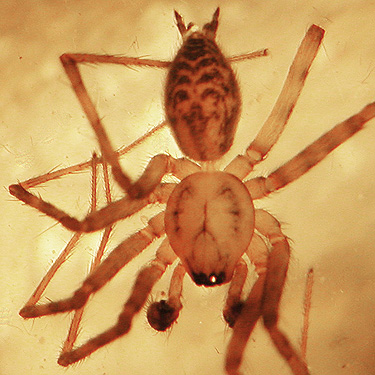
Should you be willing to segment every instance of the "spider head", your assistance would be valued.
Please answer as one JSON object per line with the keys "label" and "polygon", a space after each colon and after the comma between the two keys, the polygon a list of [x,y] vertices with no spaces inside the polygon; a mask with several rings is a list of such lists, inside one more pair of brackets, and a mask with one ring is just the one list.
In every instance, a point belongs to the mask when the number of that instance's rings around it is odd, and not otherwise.
{"label": "spider head", "polygon": [[[177,27],[182,37],[185,38],[189,36],[194,32],[198,32],[198,28],[195,24],[191,22],[186,26],[181,15],[175,10],[175,16],[177,24]],[[211,22],[205,24],[200,32],[207,37],[211,39],[215,39],[216,33],[218,26],[218,19],[220,10],[219,6],[214,13]]]}

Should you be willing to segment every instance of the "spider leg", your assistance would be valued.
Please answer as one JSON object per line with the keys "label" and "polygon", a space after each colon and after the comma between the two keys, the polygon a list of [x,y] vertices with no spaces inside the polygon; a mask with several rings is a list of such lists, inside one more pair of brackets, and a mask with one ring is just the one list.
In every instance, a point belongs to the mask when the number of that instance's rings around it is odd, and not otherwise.
{"label": "spider leg", "polygon": [[60,58],[66,73],[71,82],[74,91],[97,137],[101,150],[103,156],[111,167],[115,179],[121,188],[129,194],[133,198],[140,198],[150,193],[160,182],[163,176],[170,171],[168,169],[173,158],[166,155],[157,155],[152,158],[144,173],[138,181],[133,184],[128,176],[122,169],[120,165],[118,155],[113,148],[99,116],[84,84],[78,65],[80,63],[110,63],[114,64],[159,67],[167,67],[171,63],[159,61],[135,58],[101,55],[79,54],[64,54]]}
{"label": "spider leg", "polygon": [[265,275],[267,268],[268,249],[263,239],[255,233],[254,234],[248,249],[246,252],[250,260],[254,265],[255,269],[259,276],[252,289],[246,301],[242,302],[239,315],[236,317],[231,338],[228,347],[226,355],[226,370],[229,375],[237,375],[241,364],[245,348],[251,334],[257,322],[261,315],[261,305]]}
{"label": "spider leg", "polygon": [[[70,351],[77,339],[80,325],[84,311],[85,305],[77,310],[75,310],[66,339],[63,344],[62,353]],[[112,225],[105,228],[100,244],[95,257],[90,267],[90,273],[94,271],[100,264],[109,240],[111,234],[113,229]],[[112,199],[107,164],[103,161],[103,168],[104,180],[105,192],[107,203],[110,203]],[[92,193],[92,200],[96,202],[97,187],[96,174],[97,173],[93,174]],[[94,211],[96,205],[92,204],[92,211]]]}
{"label": "spider leg", "polygon": [[290,255],[290,249],[287,239],[280,229],[280,224],[274,217],[264,210],[256,210],[255,215],[256,229],[263,235],[267,237],[270,242],[272,249],[268,257],[266,277],[265,279],[261,307],[261,313],[265,327],[268,331],[273,342],[277,349],[288,363],[294,375],[308,375],[309,373],[306,365],[294,349],[286,335],[278,329],[278,312],[281,297],[286,278]]}
{"label": "spider leg", "polygon": [[[71,350],[78,336],[80,325],[84,311],[85,305],[75,311],[70,325],[68,334],[64,342],[62,350],[63,353]],[[112,226],[106,228],[104,232],[97,252],[94,260],[90,268],[90,273],[94,272],[94,271],[98,266],[104,253],[106,247],[113,229]]]}
{"label": "spider leg", "polygon": [[[63,264],[74,249],[78,241],[81,237],[83,233],[79,232],[74,234],[66,246],[56,259],[39,284],[28,301],[24,306],[29,306],[34,305],[39,301],[43,293],[47,287],[53,277],[61,266]],[[97,162],[97,158],[95,154],[91,160],[92,174],[92,189],[91,204],[90,211],[93,212],[96,206],[96,194],[97,180],[96,176]]]}
{"label": "spider leg", "polygon": [[311,168],[320,162],[332,151],[362,129],[367,122],[375,117],[375,102],[366,106],[358,113],[352,116],[346,120],[340,123],[323,135],[310,145],[289,161],[266,177],[260,177],[244,182],[249,190],[253,199],[256,199],[264,197],[275,191],[280,189],[303,175]]}
{"label": "spider leg", "polygon": [[[92,159],[85,162],[80,163],[56,170],[54,170],[40,176],[34,177],[19,183],[21,185],[26,189],[28,189],[52,180],[57,179],[66,175],[75,173],[89,169],[92,163]],[[148,131],[142,136],[137,139],[129,145],[122,147],[116,151],[119,157],[123,156],[142,143],[147,139],[167,126],[168,122],[164,121]],[[97,163],[103,163],[103,157],[97,157]]]}
{"label": "spider leg", "polygon": [[[133,200],[126,197],[118,201],[109,204],[109,205],[98,211],[93,212],[81,221],[71,216],[50,203],[47,202],[26,190],[20,185],[11,185],[9,188],[9,193],[30,206],[35,208],[46,215],[56,220],[68,229],[78,232],[89,232],[105,228],[105,227],[122,218],[129,216],[138,211],[149,203],[147,197],[140,200]],[[108,216],[111,214],[115,216]]]}
{"label": "spider leg", "polygon": [[40,305],[26,306],[20,311],[20,315],[25,318],[32,318],[59,313],[67,311],[76,310],[84,306],[90,296],[105,285],[111,279],[128,263],[148,246],[157,238],[161,237],[164,233],[164,212],[162,212],[150,219],[146,227],[132,235],[115,248],[108,256],[86,279],[81,287],[69,298],[55,302]]}
{"label": "spider leg", "polygon": [[276,142],[284,129],[298,99],[308,74],[311,65],[317,53],[324,35],[324,30],[313,24],[306,34],[301,44],[293,61],[281,92],[269,116],[253,142],[249,146],[244,155],[239,155],[224,169],[229,173],[235,174],[238,178],[243,179],[252,171],[254,165],[260,163]]}
{"label": "spider leg", "polygon": [[125,304],[116,324],[106,331],[91,339],[81,346],[69,352],[62,353],[58,361],[61,366],[67,366],[86,357],[101,347],[113,341],[123,335],[129,332],[133,318],[143,307],[154,285],[164,273],[167,267],[175,261],[176,257],[170,246],[163,246],[162,251],[158,251],[156,256],[149,266],[142,269],[139,273],[133,287],[132,293]]}
{"label": "spider leg", "polygon": [[[167,155],[158,155],[150,161],[143,174],[133,186],[137,188],[144,198],[133,199],[133,197],[126,196],[120,200],[109,204],[106,207],[87,216],[84,220],[80,221],[51,204],[38,197],[26,190],[22,184],[9,185],[9,192],[18,199],[60,222],[64,226],[70,230],[84,232],[92,232],[104,228],[118,220],[125,218],[133,214],[149,204],[157,201],[161,203],[166,203],[166,201],[160,201],[166,196],[164,190],[171,191],[167,184],[160,184],[161,177],[166,173],[170,173],[181,180],[191,174],[201,170],[200,166],[185,158],[180,158],[176,159]],[[165,163],[165,168],[161,165]],[[150,196],[153,190],[154,194]],[[159,171],[163,171],[162,175]]]}
{"label": "spider leg", "polygon": [[[168,299],[153,303],[148,307],[147,314],[147,318],[149,323],[155,330],[164,331],[168,329],[177,319],[182,308],[182,301],[181,303],[183,279],[186,273],[185,269],[181,263],[179,263],[174,270],[171,280],[168,295]],[[166,241],[168,246],[170,242]]]}
{"label": "spider leg", "polygon": [[[90,168],[92,160],[80,163],[56,170],[52,171],[40,176],[31,178],[20,183],[25,189],[28,189],[52,180],[60,178],[60,177],[82,171]],[[168,125],[167,121],[164,121],[150,130],[129,145],[122,147],[115,152],[120,157],[127,153],[147,139],[164,128]],[[234,56],[227,58],[232,63],[269,55],[267,48],[253,52]],[[169,62],[141,59],[141,62],[147,66],[156,67],[168,67]],[[113,57],[113,63],[122,63],[122,57],[111,56]],[[97,163],[102,163],[103,158],[98,156]],[[93,55],[82,55],[87,57]],[[133,58],[124,58],[128,60]]]}
{"label": "spider leg", "polygon": [[[43,293],[57,271],[72,252],[76,244],[82,235],[82,232],[77,232],[72,237],[65,248],[63,250],[47,272],[30,298],[24,306],[34,306],[40,299]],[[63,346],[63,351],[70,351],[77,337],[81,319],[83,314],[84,307],[81,308],[76,310],[70,326],[69,332]],[[91,160],[92,174],[92,185],[91,204],[90,211],[94,212],[96,208],[97,196],[97,169],[98,159],[96,155],[94,154]],[[107,227],[104,232],[96,256],[92,265],[91,266],[91,271],[97,267],[101,260],[101,258],[107,245],[112,229],[112,227]],[[108,171],[105,163],[103,163],[103,170],[107,202],[111,202],[111,195],[109,183]]]}
{"label": "spider leg", "polygon": [[176,184],[171,183],[169,184],[161,184],[155,190],[153,194],[145,198],[133,200],[127,196],[117,201],[110,203],[102,209],[92,212],[81,221],[73,217],[51,204],[38,197],[24,189],[21,185],[12,185],[8,188],[11,194],[20,200],[59,222],[68,229],[78,232],[93,232],[104,228],[119,220],[130,216],[149,204],[158,202],[165,203],[170,193]]}
{"label": "spider leg", "polygon": [[312,267],[308,272],[306,280],[304,300],[304,310],[303,317],[304,315],[303,324],[301,344],[301,355],[302,359],[306,362],[307,345],[309,326],[309,322],[311,306],[312,293],[314,281],[314,271]]}
{"label": "spider leg", "polygon": [[233,328],[234,325],[243,308],[244,303],[241,298],[242,291],[248,274],[248,269],[246,264],[242,258],[236,266],[229,288],[225,306],[223,312],[223,316],[229,327]]}
{"label": "spider leg", "polygon": [[263,292],[263,288],[265,279],[265,274],[261,274],[253,286],[249,295],[243,306],[240,314],[234,325],[232,336],[227,348],[225,368],[228,375],[239,375],[238,370],[240,366],[245,348],[251,333],[261,315],[261,309],[260,309]]}
{"label": "spider leg", "polygon": [[269,52],[268,53],[268,49],[263,49],[248,53],[247,53],[239,55],[228,57],[228,61],[231,63],[234,63],[242,61],[256,58],[261,57],[268,56]]}

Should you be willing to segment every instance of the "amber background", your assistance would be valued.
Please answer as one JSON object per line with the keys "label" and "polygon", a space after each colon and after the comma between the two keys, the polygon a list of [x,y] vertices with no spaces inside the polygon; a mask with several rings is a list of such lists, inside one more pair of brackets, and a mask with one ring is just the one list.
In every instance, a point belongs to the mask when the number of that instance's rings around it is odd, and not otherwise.
{"label": "amber background", "polygon": [[[217,5],[221,7],[218,41],[228,55],[268,47],[272,53],[268,58],[236,65],[243,93],[243,111],[238,133],[231,155],[241,152],[254,136],[272,107],[298,45],[310,24],[315,23],[326,29],[326,36],[301,98],[285,132],[267,160],[258,170],[268,174],[338,122],[353,114],[375,98],[375,43],[374,26],[375,4],[367,0],[319,1],[87,1],[3,1],[0,6],[0,186],[1,223],[0,302],[0,374],[81,374],[111,375],[120,374],[194,375],[207,373],[223,374],[223,358],[230,333],[222,321],[221,312],[227,286],[208,290],[195,287],[189,279],[185,280],[184,309],[177,324],[169,334],[156,334],[146,325],[144,313],[139,315],[130,334],[94,354],[82,363],[65,370],[55,363],[69,324],[67,314],[25,322],[17,315],[54,258],[70,237],[69,233],[35,211],[15,201],[7,192],[7,185],[48,171],[58,166],[67,166],[87,159],[98,146],[57,59],[64,52],[108,53],[171,59],[180,42],[173,18],[173,9],[177,9],[188,22],[193,21],[200,25],[209,20]],[[375,361],[375,254],[374,250],[375,194],[374,154],[375,124],[373,120],[365,130],[346,143],[300,180],[261,204],[278,218],[293,244],[293,255],[281,310],[280,324],[297,346],[300,339],[303,289],[307,270],[314,266],[315,274],[308,348],[308,361],[312,374],[374,375]],[[97,66],[85,69],[85,76],[94,99],[116,146],[129,143],[163,118],[162,91],[164,71]],[[82,328],[82,341],[114,323],[138,270],[151,256],[152,249],[136,260],[91,301]],[[66,178],[38,189],[40,194],[73,214],[83,216],[88,207],[89,173]],[[290,374],[290,370],[275,351],[260,325],[249,342],[243,367],[244,374]],[[91,236],[81,243],[74,256],[67,262],[46,294],[51,300],[68,296],[83,278],[98,239]],[[174,143],[166,131],[124,159],[124,167],[136,176],[155,152],[164,151],[179,155]],[[144,217],[124,223],[112,239],[111,247],[144,222]],[[155,296],[166,287],[167,277],[155,289]]]}

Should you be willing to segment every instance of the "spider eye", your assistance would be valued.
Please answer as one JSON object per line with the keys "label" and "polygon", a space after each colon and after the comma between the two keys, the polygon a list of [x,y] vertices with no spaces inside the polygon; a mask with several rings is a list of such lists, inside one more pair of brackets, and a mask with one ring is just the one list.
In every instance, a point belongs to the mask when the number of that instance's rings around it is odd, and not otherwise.
{"label": "spider eye", "polygon": [[198,285],[210,286],[214,286],[222,284],[225,280],[226,279],[225,274],[223,271],[218,274],[213,273],[207,276],[206,274],[202,273],[192,273],[192,277],[194,282]]}

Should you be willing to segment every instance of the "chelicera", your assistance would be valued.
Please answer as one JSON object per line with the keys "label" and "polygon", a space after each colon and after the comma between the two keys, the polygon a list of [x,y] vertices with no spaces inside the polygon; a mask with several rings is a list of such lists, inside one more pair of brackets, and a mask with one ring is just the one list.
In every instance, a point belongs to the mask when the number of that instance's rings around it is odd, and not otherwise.
{"label": "chelicera", "polygon": [[[35,296],[20,311],[21,317],[30,318],[82,309],[91,295],[104,286],[122,268],[147,247],[157,238],[165,237],[153,260],[139,272],[131,293],[115,325],[77,348],[73,348],[74,340],[68,338],[58,362],[61,366],[67,366],[84,358],[101,347],[127,333],[130,329],[133,317],[142,309],[155,283],[161,278],[167,267],[174,266],[167,299],[152,303],[148,308],[147,318],[151,326],[160,331],[168,329],[177,319],[182,307],[181,299],[184,274],[188,273],[195,284],[209,287],[230,283],[224,314],[226,322],[234,328],[226,356],[226,370],[228,374],[238,374],[244,348],[255,324],[261,318],[276,348],[285,359],[295,375],[309,375],[307,365],[278,326],[278,310],[287,272],[290,254],[288,239],[283,233],[277,220],[267,211],[254,208],[253,202],[264,197],[296,180],[364,126],[366,122],[375,117],[375,103],[369,104],[357,114],[337,125],[285,164],[266,177],[246,179],[256,164],[262,161],[279,138],[295,106],[325,31],[314,24],[310,27],[297,52],[279,97],[270,115],[256,137],[244,152],[235,157],[222,171],[215,170],[215,161],[225,155],[232,145],[240,117],[241,101],[240,88],[231,66],[234,62],[268,54],[264,51],[227,58],[223,55],[215,41],[219,14],[218,8],[211,19],[201,30],[191,23],[186,26],[181,16],[175,11],[177,26],[183,39],[183,44],[172,62],[106,55],[68,54],[61,55],[61,61],[76,94],[98,139],[102,154],[101,158],[93,157],[92,166],[94,171],[97,163],[109,164],[115,180],[125,193],[125,197],[112,203],[110,197],[106,206],[89,214],[84,220],[80,221],[28,191],[30,187],[74,171],[74,167],[58,173],[54,172],[10,187],[10,194],[56,220],[78,235],[111,227],[117,221],[131,216],[143,208],[154,203],[166,204],[165,211],[149,219],[147,226],[127,238],[111,252],[105,260],[95,266],[81,286],[70,298],[39,305]],[[166,121],[162,125],[169,124],[179,146],[186,157],[177,158],[164,154],[153,156],[140,179],[133,183],[119,164],[119,153],[113,150],[106,132],[86,89],[78,67],[79,63],[105,63],[168,68],[165,90]],[[247,274],[246,257],[253,264],[258,277],[248,296],[243,296],[242,291]],[[180,183],[168,183],[161,181],[167,173],[179,179]],[[76,170],[91,165],[83,163]],[[35,294],[40,295],[43,288],[39,288]]]}

